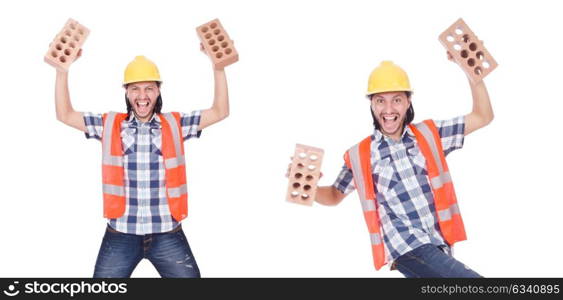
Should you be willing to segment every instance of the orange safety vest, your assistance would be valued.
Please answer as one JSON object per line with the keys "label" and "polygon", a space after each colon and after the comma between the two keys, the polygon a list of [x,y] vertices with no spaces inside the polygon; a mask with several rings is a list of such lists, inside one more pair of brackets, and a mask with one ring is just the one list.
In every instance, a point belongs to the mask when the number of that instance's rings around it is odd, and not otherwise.
{"label": "orange safety vest", "polygon": [[[409,125],[415,136],[419,147],[425,159],[430,183],[434,197],[434,202],[441,232],[446,242],[451,246],[456,242],[466,240],[466,235],[452,181],[446,161],[437,127],[431,119],[415,125]],[[371,136],[366,138],[346,152],[345,159],[347,167],[351,169],[356,187],[361,203],[371,240],[373,260],[377,270],[387,263],[381,230],[375,188],[372,175],[371,158]]]}
{"label": "orange safety vest", "polygon": [[[121,138],[121,123],[127,118],[125,113],[110,112],[103,115],[104,129],[102,139],[102,165],[104,212],[104,218],[119,218],[124,214],[126,206],[124,176],[125,172],[123,160],[123,148]],[[158,114],[161,121],[162,131],[162,154],[164,159],[166,192],[169,207],[172,217],[179,222],[187,217],[187,202],[188,196],[187,191],[184,150],[181,129],[180,116],[177,112]]]}

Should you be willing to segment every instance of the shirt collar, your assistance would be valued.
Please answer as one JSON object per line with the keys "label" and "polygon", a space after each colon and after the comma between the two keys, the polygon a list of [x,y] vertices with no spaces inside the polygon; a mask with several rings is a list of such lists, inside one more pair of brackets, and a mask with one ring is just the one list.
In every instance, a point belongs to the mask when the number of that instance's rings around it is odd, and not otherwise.
{"label": "shirt collar", "polygon": [[[411,130],[410,126],[406,125],[401,138],[402,141],[406,136],[412,137],[411,138],[415,136],[413,131]],[[389,139],[391,138],[384,136],[380,130],[375,130],[374,133],[374,140],[375,142],[379,142],[381,139],[385,137],[385,138]]]}
{"label": "shirt collar", "polygon": [[[161,126],[161,121],[159,116],[155,113],[154,112],[151,118],[148,122],[149,123],[151,128],[160,128]],[[130,127],[138,127],[142,122],[137,118],[133,112],[132,112],[127,120],[127,123],[128,121]]]}

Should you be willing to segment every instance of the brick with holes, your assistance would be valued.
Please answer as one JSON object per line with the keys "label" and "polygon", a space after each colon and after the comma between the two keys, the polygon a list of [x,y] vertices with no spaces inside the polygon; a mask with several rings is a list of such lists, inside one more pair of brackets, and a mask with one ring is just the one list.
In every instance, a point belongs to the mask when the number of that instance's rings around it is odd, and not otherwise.
{"label": "brick with holes", "polygon": [[460,65],[472,82],[476,83],[480,81],[498,66],[497,62],[483,45],[483,44],[463,20],[460,18],[439,36],[439,40],[452,56],[455,62]]}
{"label": "brick with holes", "polygon": [[208,55],[212,61],[215,69],[222,69],[225,67],[238,61],[239,55],[235,48],[232,40],[231,40],[218,19],[215,19],[196,28],[196,30],[199,38]]}
{"label": "brick with holes", "polygon": [[74,60],[75,60],[78,53],[89,34],[89,29],[72,19],[68,19],[62,30],[57,34],[55,38],[50,44],[47,52],[44,57],[44,61],[58,69],[67,71]]}
{"label": "brick with holes", "polygon": [[316,196],[317,184],[320,177],[320,171],[324,152],[325,151],[319,148],[304,145],[300,144],[296,144],[295,151],[291,165],[289,175],[289,183],[286,197],[287,201],[310,206],[312,205]]}

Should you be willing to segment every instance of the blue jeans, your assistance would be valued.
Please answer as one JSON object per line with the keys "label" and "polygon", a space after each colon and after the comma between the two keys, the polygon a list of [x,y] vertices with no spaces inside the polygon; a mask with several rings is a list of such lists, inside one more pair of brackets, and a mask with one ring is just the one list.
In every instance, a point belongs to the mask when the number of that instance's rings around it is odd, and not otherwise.
{"label": "blue jeans", "polygon": [[405,277],[410,278],[432,277],[437,278],[474,278],[481,277],[480,275],[452,257],[446,254],[435,245],[431,244],[425,244],[397,258],[394,263],[396,267]]}
{"label": "blue jeans", "polygon": [[97,259],[94,274],[94,278],[129,278],[137,265],[143,258],[147,258],[157,270],[162,277],[200,277],[200,273],[196,262],[180,224],[176,229],[169,232],[156,234],[138,235],[121,233],[116,231],[108,225],[103,239]]}

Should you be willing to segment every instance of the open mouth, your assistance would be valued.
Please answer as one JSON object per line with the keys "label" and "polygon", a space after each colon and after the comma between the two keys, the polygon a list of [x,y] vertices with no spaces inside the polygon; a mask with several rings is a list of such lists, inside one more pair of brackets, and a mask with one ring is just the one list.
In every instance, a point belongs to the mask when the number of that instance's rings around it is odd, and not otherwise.
{"label": "open mouth", "polygon": [[148,100],[137,100],[136,102],[135,100],[135,105],[137,113],[137,114],[141,115],[145,115],[149,113],[150,111],[150,101]]}
{"label": "open mouth", "polygon": [[381,125],[384,131],[388,133],[393,133],[399,129],[400,117],[398,114],[393,114],[391,115],[382,115],[381,117],[382,123]]}
{"label": "open mouth", "polygon": [[383,118],[384,122],[396,122],[398,118],[398,115],[394,116],[384,116]]}

